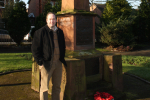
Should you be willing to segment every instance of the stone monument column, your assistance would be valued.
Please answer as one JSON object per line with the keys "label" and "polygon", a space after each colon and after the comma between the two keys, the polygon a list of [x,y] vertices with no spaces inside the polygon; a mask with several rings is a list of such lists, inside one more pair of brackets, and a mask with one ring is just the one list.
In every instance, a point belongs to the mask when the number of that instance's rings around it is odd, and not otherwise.
{"label": "stone monument column", "polygon": [[90,12],[89,4],[89,0],[62,0],[62,7],[60,12],[57,12],[57,26],[63,30],[65,36],[66,48],[68,50],[72,50],[74,51],[79,50],[94,49],[95,47],[95,13]]}

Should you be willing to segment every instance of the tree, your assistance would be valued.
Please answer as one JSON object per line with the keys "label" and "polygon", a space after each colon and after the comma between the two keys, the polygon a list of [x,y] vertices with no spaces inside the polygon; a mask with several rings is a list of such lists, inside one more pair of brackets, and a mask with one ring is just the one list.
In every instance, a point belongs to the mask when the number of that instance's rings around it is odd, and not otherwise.
{"label": "tree", "polygon": [[19,2],[16,2],[14,5],[14,6],[11,12],[9,17],[7,18],[9,19],[7,25],[9,33],[9,35],[10,35],[13,40],[14,38],[14,41],[18,44],[16,45],[20,45],[20,44],[24,37],[29,31],[30,29],[30,25],[31,27],[27,12],[26,11],[26,4],[22,1]]}
{"label": "tree", "polygon": [[11,11],[12,13],[14,2],[13,1],[9,1],[9,4],[7,3],[6,2],[5,9],[3,9],[2,14],[2,19],[4,23],[5,21],[5,28],[7,31],[7,23],[10,16]]}
{"label": "tree", "polygon": [[34,32],[45,25],[46,25],[46,16],[48,12],[51,12],[56,13],[61,10],[61,0],[55,0],[57,1],[56,5],[52,6],[50,2],[52,0],[45,0],[45,2],[48,2],[44,5],[44,9],[43,12],[36,18],[35,25],[35,29],[34,27],[31,31],[31,35],[33,39],[34,33]]}
{"label": "tree", "polygon": [[34,34],[33,35],[34,31],[35,31],[44,26],[45,24],[46,26],[46,16],[48,12],[52,12],[56,14],[58,11],[61,11],[61,0],[55,0],[57,1],[56,5],[52,6],[50,2],[48,2],[45,4],[43,13],[42,13],[36,18],[35,25],[35,29],[33,29],[31,33],[32,33],[32,37]]}
{"label": "tree", "polygon": [[111,21],[116,21],[123,13],[123,15],[122,19],[126,19],[124,18],[129,17],[132,10],[130,5],[129,4],[126,0],[113,0],[111,1],[107,1],[106,3],[106,7],[103,12],[102,16],[104,20],[105,23],[109,23]]}
{"label": "tree", "polygon": [[138,37],[137,42],[141,43],[142,42],[146,42],[150,41],[150,3],[145,0],[142,0],[142,2],[138,8],[139,8],[138,12],[137,16],[138,15],[137,19],[136,19],[133,27],[134,29],[134,35]]}
{"label": "tree", "polygon": [[100,30],[99,30],[101,34],[100,39],[101,37],[101,42],[104,43],[105,43],[112,46],[127,45],[125,46],[130,45],[133,43],[134,43],[136,37],[134,37],[134,35],[132,33],[132,23],[136,17],[137,16],[132,16],[132,15],[127,18],[123,19],[122,20],[123,15],[119,18],[118,18],[116,22],[112,21],[114,22],[110,22],[110,23],[105,25],[103,22],[102,27],[99,27]]}

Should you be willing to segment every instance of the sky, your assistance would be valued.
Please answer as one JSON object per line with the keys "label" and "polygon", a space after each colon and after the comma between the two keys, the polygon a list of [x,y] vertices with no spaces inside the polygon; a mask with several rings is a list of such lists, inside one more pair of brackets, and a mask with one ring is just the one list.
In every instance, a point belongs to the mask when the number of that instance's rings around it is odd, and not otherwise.
{"label": "sky", "polygon": [[23,1],[26,3],[26,8],[28,8],[28,3],[27,5],[28,1],[29,0],[20,0]]}
{"label": "sky", "polygon": [[[131,7],[132,5],[134,9],[137,9],[141,2],[141,0],[127,0],[131,5]],[[28,8],[28,3],[27,5],[28,0],[21,0],[24,1],[26,4],[26,8]],[[105,0],[93,0],[96,1],[107,1]],[[105,2],[103,3],[101,4],[103,4],[107,3]]]}

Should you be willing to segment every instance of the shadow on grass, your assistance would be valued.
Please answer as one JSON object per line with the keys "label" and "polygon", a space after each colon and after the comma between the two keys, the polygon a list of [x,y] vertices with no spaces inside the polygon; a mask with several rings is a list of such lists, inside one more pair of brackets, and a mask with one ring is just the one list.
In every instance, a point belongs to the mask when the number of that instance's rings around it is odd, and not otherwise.
{"label": "shadow on grass", "polygon": [[127,64],[123,64],[123,71],[137,76],[142,78],[148,81],[150,81],[150,61],[146,62],[148,63],[142,63],[139,65],[133,65]]}
{"label": "shadow on grass", "polygon": [[128,100],[134,100],[138,99],[143,100],[150,100],[150,93],[149,95],[150,91],[150,85],[143,82],[142,81],[127,75],[123,75],[124,82],[123,86],[124,84],[124,92],[126,93],[127,99]]}
{"label": "shadow on grass", "polygon": [[24,83],[12,84],[0,84],[0,87],[7,86],[15,86],[22,85],[31,84],[31,82],[27,82],[29,83]]}
{"label": "shadow on grass", "polygon": [[[150,84],[148,84],[140,80],[133,77],[127,75],[123,75],[124,81],[123,79],[124,83],[124,91],[126,94],[128,99],[126,100],[134,100],[138,99],[143,100],[150,100]],[[146,62],[148,63],[141,63],[141,64],[137,66],[128,64],[123,64],[123,70],[124,72],[132,74],[142,78],[146,80],[150,81],[150,61]]]}

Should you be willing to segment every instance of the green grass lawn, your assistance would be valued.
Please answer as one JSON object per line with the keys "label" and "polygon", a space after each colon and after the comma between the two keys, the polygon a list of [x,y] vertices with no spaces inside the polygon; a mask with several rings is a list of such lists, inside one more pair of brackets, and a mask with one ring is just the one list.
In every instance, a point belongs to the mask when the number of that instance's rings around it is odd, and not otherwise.
{"label": "green grass lawn", "polygon": [[150,57],[142,56],[124,56],[126,55],[122,56],[122,60],[123,72],[127,72],[128,73],[133,74],[149,81],[150,81],[150,72],[149,74],[150,70]]}
{"label": "green grass lawn", "polygon": [[31,69],[32,67],[32,59],[31,61],[32,57],[32,54],[30,53],[1,53],[0,56],[0,72],[5,72],[13,70],[27,69]]}
{"label": "green grass lawn", "polygon": [[[1,53],[0,56],[0,72],[5,72],[13,70],[27,69],[31,69],[32,67],[32,53]],[[124,56],[126,55],[122,56],[122,60],[123,72],[125,72],[136,75],[137,76],[138,76],[147,80],[150,81],[150,57],[142,56]]]}

